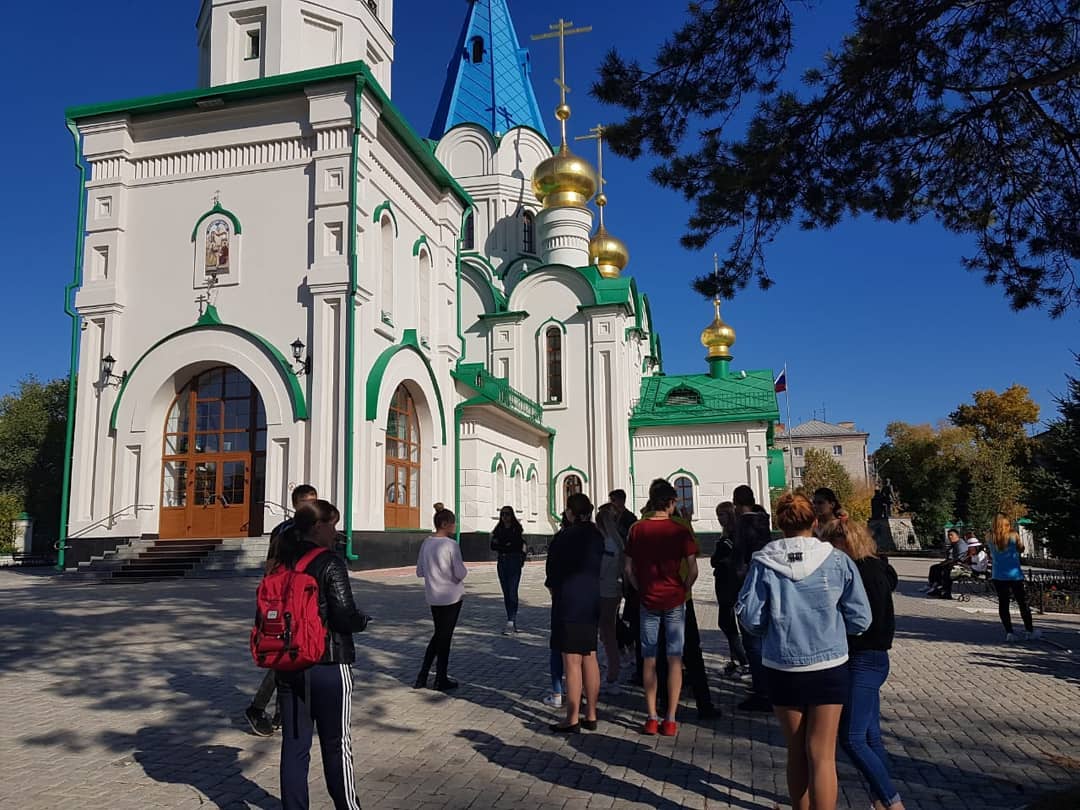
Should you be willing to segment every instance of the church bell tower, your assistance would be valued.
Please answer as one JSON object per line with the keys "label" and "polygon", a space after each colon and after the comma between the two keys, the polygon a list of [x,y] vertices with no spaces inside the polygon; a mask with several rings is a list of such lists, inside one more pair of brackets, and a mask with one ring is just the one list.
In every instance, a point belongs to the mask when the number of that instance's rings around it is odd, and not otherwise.
{"label": "church bell tower", "polygon": [[384,90],[390,94],[394,43],[392,35],[393,0],[261,0],[203,0],[197,24],[200,59],[200,86],[209,87],[257,79],[359,60],[365,61]]}

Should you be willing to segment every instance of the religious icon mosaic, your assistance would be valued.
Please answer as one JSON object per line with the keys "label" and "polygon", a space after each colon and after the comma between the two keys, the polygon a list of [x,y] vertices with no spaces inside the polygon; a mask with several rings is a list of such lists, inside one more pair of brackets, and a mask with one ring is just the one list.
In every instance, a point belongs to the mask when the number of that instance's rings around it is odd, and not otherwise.
{"label": "religious icon mosaic", "polygon": [[213,276],[230,273],[230,246],[232,233],[228,222],[224,219],[213,219],[207,227],[205,245],[205,274]]}

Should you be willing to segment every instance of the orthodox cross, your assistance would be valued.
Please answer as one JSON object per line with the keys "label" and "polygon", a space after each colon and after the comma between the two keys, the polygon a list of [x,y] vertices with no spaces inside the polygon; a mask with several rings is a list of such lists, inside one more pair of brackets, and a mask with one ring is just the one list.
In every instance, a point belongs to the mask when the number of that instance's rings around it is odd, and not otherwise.
{"label": "orthodox cross", "polygon": [[195,298],[195,300],[199,307],[199,317],[201,318],[205,313],[205,307],[212,301],[209,292],[201,294]]}
{"label": "orthodox cross", "polygon": [[220,190],[216,190],[213,195],[212,199],[214,206],[220,206],[220,194],[221,194]]}
{"label": "orthodox cross", "polygon": [[565,40],[567,36],[592,32],[592,26],[584,26],[573,28],[573,22],[560,18],[557,23],[549,25],[550,32],[532,35],[531,39],[537,41],[557,38],[559,42],[559,77],[554,81],[560,89],[560,107],[557,113],[562,126],[562,144],[566,146],[566,120],[569,116],[569,109],[567,105],[567,94],[571,91],[566,82]]}
{"label": "orthodox cross", "polygon": [[600,227],[604,228],[604,209],[607,203],[607,198],[603,191],[606,183],[603,170],[603,141],[607,128],[601,123],[589,130],[590,135],[579,136],[574,139],[578,141],[593,140],[597,142],[598,159],[597,163],[598,171],[598,193],[596,199],[599,212]]}

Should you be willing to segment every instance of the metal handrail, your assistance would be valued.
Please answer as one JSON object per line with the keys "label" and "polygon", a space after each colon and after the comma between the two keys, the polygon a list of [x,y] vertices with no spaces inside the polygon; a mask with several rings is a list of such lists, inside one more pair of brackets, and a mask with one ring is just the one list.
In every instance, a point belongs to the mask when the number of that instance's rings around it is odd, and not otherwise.
{"label": "metal handrail", "polygon": [[289,507],[283,504],[277,502],[264,500],[256,502],[259,505],[263,506],[264,508],[273,507],[279,510],[286,519],[292,516],[293,510]]}
{"label": "metal handrail", "polygon": [[53,548],[58,551],[68,548],[68,541],[76,539],[97,528],[104,526],[111,528],[115,520],[130,510],[134,510],[136,518],[140,510],[152,510],[155,505],[147,504],[140,504],[134,503],[123,508],[84,527],[77,532],[70,534],[66,537],[53,543]]}

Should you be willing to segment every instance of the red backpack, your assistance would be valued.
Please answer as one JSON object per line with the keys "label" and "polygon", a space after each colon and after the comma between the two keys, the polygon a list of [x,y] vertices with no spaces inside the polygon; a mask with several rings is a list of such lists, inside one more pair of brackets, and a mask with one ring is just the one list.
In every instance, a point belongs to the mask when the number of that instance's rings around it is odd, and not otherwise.
{"label": "red backpack", "polygon": [[292,570],[280,564],[264,576],[257,590],[257,614],[250,638],[250,647],[255,662],[258,667],[291,672],[305,669],[321,660],[325,651],[327,630],[319,612],[319,588],[316,579],[305,571],[312,561],[328,549],[315,548],[305,554]]}

